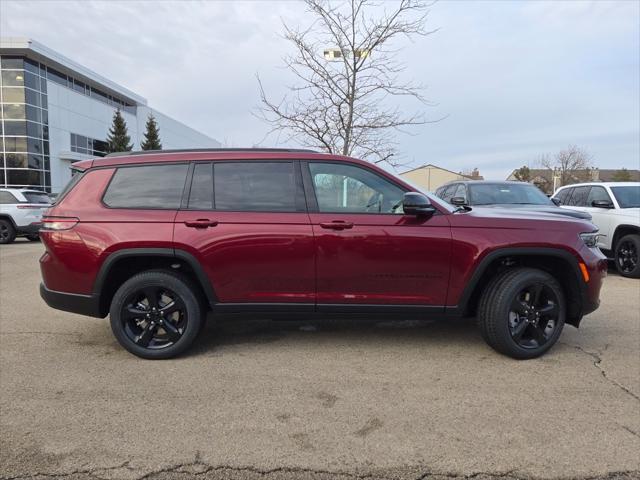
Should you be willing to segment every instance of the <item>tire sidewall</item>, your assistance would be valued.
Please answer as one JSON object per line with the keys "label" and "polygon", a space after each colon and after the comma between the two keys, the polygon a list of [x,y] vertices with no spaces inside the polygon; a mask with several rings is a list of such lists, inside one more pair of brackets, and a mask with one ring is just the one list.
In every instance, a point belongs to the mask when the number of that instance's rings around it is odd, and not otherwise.
{"label": "tire sidewall", "polygon": [[16,231],[11,221],[4,219],[0,219],[0,225],[3,225],[7,227],[8,233],[8,237],[4,238],[0,237],[0,244],[8,244],[12,243],[15,239],[16,235]]}
{"label": "tire sidewall", "polygon": [[[201,331],[202,319],[202,310],[199,302],[188,282],[176,275],[162,272],[147,272],[137,275],[123,283],[114,295],[110,309],[110,320],[111,328],[118,342],[129,352],[142,358],[151,359],[166,359],[174,357],[188,349]],[[173,345],[157,350],[147,349],[136,344],[126,335],[121,318],[121,311],[127,297],[134,291],[147,287],[166,287],[179,296],[184,303],[186,308],[188,319],[186,328],[181,338]]]}

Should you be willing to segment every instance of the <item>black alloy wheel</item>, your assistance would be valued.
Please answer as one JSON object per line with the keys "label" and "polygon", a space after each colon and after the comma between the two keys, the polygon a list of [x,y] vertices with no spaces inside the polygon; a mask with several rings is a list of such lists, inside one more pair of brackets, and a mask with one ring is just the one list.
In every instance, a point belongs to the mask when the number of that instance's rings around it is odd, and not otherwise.
{"label": "black alloy wheel", "polygon": [[616,249],[616,266],[619,272],[625,275],[631,275],[638,267],[638,249],[635,243],[631,237],[631,235],[628,235],[618,242],[618,246]]}
{"label": "black alloy wheel", "polygon": [[172,271],[164,270],[151,270],[134,275],[119,287],[112,300],[110,310],[110,321],[112,330],[119,343],[127,350],[137,356],[149,359],[165,359],[174,357],[185,351],[192,345],[199,333],[204,322],[204,304],[198,295],[198,289],[188,277]]}
{"label": "black alloy wheel", "polygon": [[188,321],[188,315],[184,303],[176,293],[167,288],[161,287],[146,287],[131,293],[125,301],[121,313],[124,331],[128,338],[140,347],[151,349],[160,349],[169,347],[179,341],[185,331]]}
{"label": "black alloy wheel", "polygon": [[541,283],[535,283],[522,289],[512,301],[509,313],[509,330],[512,338],[520,347],[528,349],[543,347],[553,336],[554,331],[558,323],[559,307],[559,300],[553,289]]}

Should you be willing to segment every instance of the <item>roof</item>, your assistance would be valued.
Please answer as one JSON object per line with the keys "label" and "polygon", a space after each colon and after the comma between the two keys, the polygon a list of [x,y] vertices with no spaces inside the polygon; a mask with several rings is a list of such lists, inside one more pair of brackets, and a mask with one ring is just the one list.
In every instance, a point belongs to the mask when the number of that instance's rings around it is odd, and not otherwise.
{"label": "roof", "polygon": [[640,186],[640,182],[634,182],[628,181],[630,182],[587,182],[571,184],[566,185],[558,188],[558,190],[563,189],[576,187],[583,186],[604,186],[609,187],[632,186]]}
{"label": "roof", "polygon": [[38,42],[32,39],[24,37],[4,37],[0,39],[0,52],[5,55],[14,55],[25,56],[45,64],[83,81],[90,84],[98,85],[112,94],[116,94],[129,100],[138,105],[147,105],[147,100],[143,97],[70,59]]}
{"label": "roof", "polygon": [[441,170],[447,171],[447,172],[467,178],[472,179],[482,179],[485,177],[481,176],[473,177],[469,175],[463,174],[459,172],[455,172],[451,170],[432,164],[425,164],[418,167],[408,170],[404,172],[400,173],[400,175],[403,175],[407,173],[425,168],[435,168]]}

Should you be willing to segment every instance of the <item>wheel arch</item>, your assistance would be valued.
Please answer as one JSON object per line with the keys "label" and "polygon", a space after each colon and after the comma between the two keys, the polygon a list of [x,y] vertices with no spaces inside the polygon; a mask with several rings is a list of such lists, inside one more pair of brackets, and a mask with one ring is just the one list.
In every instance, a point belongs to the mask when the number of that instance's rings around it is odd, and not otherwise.
{"label": "wheel arch", "polygon": [[0,214],[0,219],[4,220],[8,220],[10,222],[14,229],[18,230],[16,229],[18,228],[14,220],[11,215],[7,214]]}
{"label": "wheel arch", "polygon": [[638,226],[627,224],[622,224],[617,226],[614,232],[611,245],[611,251],[615,252],[618,240],[624,236],[631,234],[640,234],[640,227]]}
{"label": "wheel arch", "polygon": [[518,247],[516,248],[505,248],[492,251],[480,260],[461,296],[455,311],[458,315],[467,316],[475,315],[480,298],[491,278],[501,272],[511,268],[525,266],[542,270],[547,272],[554,276],[562,286],[567,302],[567,323],[577,327],[582,317],[583,305],[586,298],[586,285],[583,281],[577,258],[568,251],[558,248],[538,247],[540,248]]}
{"label": "wheel arch", "polygon": [[168,248],[133,248],[116,251],[110,254],[102,264],[94,282],[93,293],[99,300],[99,310],[103,317],[107,315],[112,298],[116,291],[123,282],[140,272],[159,268],[181,273],[191,279],[199,290],[198,294],[211,308],[218,301],[215,292],[207,276],[196,258],[191,254],[183,250]]}

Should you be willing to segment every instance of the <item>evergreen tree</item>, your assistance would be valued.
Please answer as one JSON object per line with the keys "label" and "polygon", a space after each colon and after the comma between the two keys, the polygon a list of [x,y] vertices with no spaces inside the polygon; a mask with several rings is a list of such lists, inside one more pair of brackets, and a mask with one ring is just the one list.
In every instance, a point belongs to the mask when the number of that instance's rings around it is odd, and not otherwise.
{"label": "evergreen tree", "polygon": [[162,150],[162,145],[159,136],[159,131],[155,117],[150,113],[146,122],[146,131],[144,135],[144,139],[141,143],[141,150]]}
{"label": "evergreen tree", "polygon": [[518,181],[529,182],[531,179],[531,174],[530,169],[526,166],[522,166],[522,167],[514,171],[514,176]]}
{"label": "evergreen tree", "polygon": [[109,134],[107,138],[108,148],[110,153],[114,152],[131,151],[133,146],[130,142],[130,135],[129,137],[126,123],[119,109],[117,109],[114,114],[111,128],[109,130]]}

